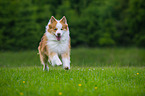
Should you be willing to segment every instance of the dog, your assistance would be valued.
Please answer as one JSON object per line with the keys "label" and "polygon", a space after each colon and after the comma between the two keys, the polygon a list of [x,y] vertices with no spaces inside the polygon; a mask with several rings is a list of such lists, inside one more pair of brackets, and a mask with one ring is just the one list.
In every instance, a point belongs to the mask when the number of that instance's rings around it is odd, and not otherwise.
{"label": "dog", "polygon": [[[63,16],[62,19],[58,20],[53,17],[55,16],[52,16],[48,23],[46,27],[46,30],[39,44],[38,49],[40,57],[40,60],[43,66],[43,70],[49,71],[49,68],[47,63],[49,62],[52,66],[59,65],[57,66],[63,65],[63,68],[66,70],[70,69],[70,51],[71,47],[70,42],[69,30],[66,18],[67,17]],[[61,56],[62,61],[58,58]]]}

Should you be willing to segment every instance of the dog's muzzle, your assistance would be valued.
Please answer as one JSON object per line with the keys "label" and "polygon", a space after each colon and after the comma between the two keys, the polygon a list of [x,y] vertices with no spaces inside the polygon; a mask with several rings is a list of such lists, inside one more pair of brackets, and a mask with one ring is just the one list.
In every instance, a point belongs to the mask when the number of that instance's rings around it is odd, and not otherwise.
{"label": "dog's muzzle", "polygon": [[56,37],[59,42],[61,38],[61,34],[59,33],[58,32]]}

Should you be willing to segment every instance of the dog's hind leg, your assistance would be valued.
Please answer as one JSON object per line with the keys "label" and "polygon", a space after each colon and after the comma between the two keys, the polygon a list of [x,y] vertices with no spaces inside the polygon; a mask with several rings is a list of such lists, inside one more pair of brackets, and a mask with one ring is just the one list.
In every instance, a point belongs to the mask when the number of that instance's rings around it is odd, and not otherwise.
{"label": "dog's hind leg", "polygon": [[47,62],[47,56],[45,56],[41,54],[40,55],[40,60],[43,66],[43,71],[49,71],[49,68]]}
{"label": "dog's hind leg", "polygon": [[40,59],[41,63],[43,66],[43,71],[49,71],[49,68],[47,62],[48,57],[42,53],[41,54],[40,49],[39,51]]}
{"label": "dog's hind leg", "polygon": [[41,64],[44,66],[43,69],[44,70],[50,71],[49,70],[49,68],[47,64],[48,63],[47,59],[48,61],[48,49],[46,45],[47,41],[46,43],[47,40],[45,34],[42,38],[40,43],[39,44],[38,49],[40,57]]}

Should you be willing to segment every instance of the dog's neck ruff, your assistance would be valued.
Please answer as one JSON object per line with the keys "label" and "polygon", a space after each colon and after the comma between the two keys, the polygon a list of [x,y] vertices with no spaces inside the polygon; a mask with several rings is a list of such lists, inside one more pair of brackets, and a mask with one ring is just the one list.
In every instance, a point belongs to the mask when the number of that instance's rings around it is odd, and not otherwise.
{"label": "dog's neck ruff", "polygon": [[48,39],[47,44],[47,45],[49,49],[47,49],[53,52],[56,52],[58,54],[62,54],[68,51],[69,47],[69,38],[70,40],[69,35],[69,31],[68,31],[61,35],[63,36],[61,38],[59,42],[56,37],[56,36],[53,35],[46,31],[45,33],[47,37],[47,41]]}

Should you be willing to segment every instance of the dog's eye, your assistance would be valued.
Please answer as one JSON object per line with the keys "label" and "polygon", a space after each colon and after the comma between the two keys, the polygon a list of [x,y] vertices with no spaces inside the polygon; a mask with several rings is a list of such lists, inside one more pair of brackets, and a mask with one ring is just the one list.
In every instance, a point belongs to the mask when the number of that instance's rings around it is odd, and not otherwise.
{"label": "dog's eye", "polygon": [[57,30],[57,28],[53,29],[56,30]]}
{"label": "dog's eye", "polygon": [[62,27],[61,30],[63,30]]}

